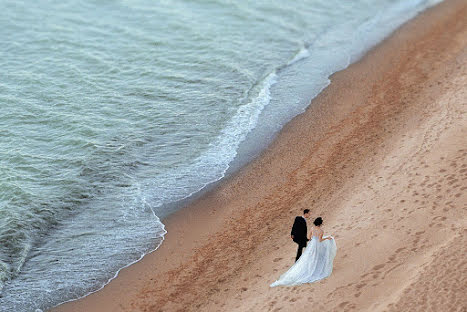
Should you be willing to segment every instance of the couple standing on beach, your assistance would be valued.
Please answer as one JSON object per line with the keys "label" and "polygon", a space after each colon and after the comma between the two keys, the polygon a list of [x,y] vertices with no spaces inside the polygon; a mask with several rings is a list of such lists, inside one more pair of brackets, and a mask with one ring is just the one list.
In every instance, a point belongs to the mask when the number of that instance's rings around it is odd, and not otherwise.
{"label": "couple standing on beach", "polygon": [[[291,236],[294,242],[298,244],[298,248],[296,257],[295,264],[276,281],[269,286],[273,287],[282,285],[288,286],[314,282],[320,280],[329,276],[332,272],[333,262],[337,248],[333,237],[329,236],[323,238],[324,233],[321,227],[323,221],[321,217],[316,218],[313,223],[313,226],[308,237],[307,225],[306,221],[310,214],[309,209],[305,209],[302,216],[297,216],[292,227]],[[305,251],[302,255],[303,248],[306,247]]]}

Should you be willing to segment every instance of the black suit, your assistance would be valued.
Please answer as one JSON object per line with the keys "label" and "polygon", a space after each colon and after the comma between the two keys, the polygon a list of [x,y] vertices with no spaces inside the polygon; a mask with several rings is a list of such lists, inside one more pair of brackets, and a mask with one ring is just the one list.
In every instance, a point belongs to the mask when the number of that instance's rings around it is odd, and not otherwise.
{"label": "black suit", "polygon": [[302,253],[302,248],[306,247],[308,239],[307,238],[307,226],[305,218],[301,216],[297,216],[295,219],[292,229],[291,234],[292,237],[293,235],[293,241],[297,243],[298,244],[298,248],[296,257],[296,261],[299,259]]}

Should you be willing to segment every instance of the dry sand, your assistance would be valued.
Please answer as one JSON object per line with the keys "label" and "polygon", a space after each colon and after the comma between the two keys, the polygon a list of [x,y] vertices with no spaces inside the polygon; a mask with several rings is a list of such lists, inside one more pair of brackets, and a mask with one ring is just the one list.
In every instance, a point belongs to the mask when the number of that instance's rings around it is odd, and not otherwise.
{"label": "dry sand", "polygon": [[[102,290],[83,299],[60,306],[53,311],[394,311],[467,311],[467,69],[467,1],[451,0],[428,10],[401,28],[357,63],[332,76],[332,84],[315,99],[309,109],[286,126],[268,150],[237,174],[194,203],[166,219],[168,234],[160,249],[125,270]],[[301,286],[269,288],[270,284],[294,262],[296,247],[289,235],[293,219],[305,208],[311,209],[312,217],[323,216],[325,232],[335,236],[338,247],[333,274],[326,280]]]}

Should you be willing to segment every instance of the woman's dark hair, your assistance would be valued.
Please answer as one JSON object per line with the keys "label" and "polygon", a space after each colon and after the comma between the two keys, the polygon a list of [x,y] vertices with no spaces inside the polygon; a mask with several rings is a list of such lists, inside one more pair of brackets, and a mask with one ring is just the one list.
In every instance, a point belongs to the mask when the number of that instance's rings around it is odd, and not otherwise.
{"label": "woman's dark hair", "polygon": [[315,219],[313,223],[315,226],[320,226],[323,222],[322,218],[320,217],[319,217]]}
{"label": "woman's dark hair", "polygon": [[306,214],[310,212],[310,210],[308,209],[304,209],[303,214]]}

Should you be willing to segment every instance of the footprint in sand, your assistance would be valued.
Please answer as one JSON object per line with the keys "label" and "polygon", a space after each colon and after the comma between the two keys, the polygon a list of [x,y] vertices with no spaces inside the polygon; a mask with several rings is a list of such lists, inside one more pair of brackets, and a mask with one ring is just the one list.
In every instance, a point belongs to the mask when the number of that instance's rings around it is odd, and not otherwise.
{"label": "footprint in sand", "polygon": [[372,270],[377,271],[378,271],[385,266],[385,264],[382,264],[374,266]]}
{"label": "footprint in sand", "polygon": [[396,254],[401,252],[407,248],[403,247],[398,249],[395,251]]}

